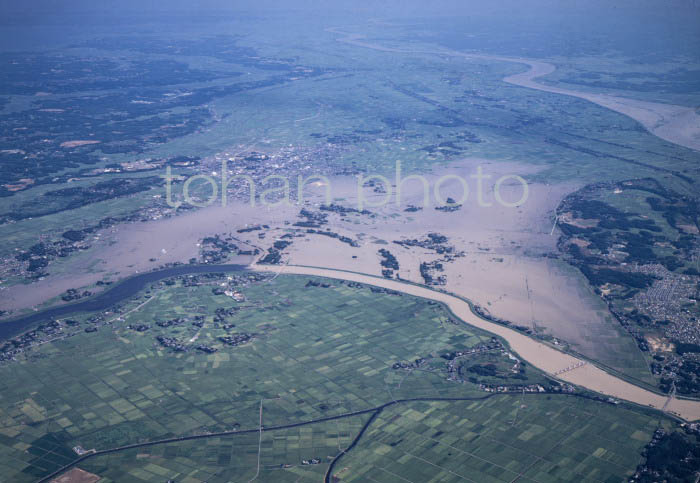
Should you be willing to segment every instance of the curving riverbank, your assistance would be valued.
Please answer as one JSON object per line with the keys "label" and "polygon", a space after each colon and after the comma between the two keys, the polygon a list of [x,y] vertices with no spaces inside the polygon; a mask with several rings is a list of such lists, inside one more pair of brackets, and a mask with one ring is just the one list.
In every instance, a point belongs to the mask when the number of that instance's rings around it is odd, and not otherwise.
{"label": "curving riverbank", "polygon": [[69,304],[60,305],[13,319],[0,322],[0,341],[7,339],[28,330],[42,322],[80,312],[92,312],[104,310],[127,298],[136,294],[149,284],[160,280],[176,276],[203,273],[209,273],[239,271],[245,270],[248,266],[232,264],[224,264],[220,265],[180,265],[135,275],[122,280],[104,291],[83,301]]}
{"label": "curving riverbank", "polygon": [[543,62],[517,58],[488,56],[483,58],[526,64],[530,67],[528,71],[506,77],[504,81],[511,84],[547,92],[580,98],[625,115],[639,122],[651,133],[660,138],[675,144],[700,151],[700,117],[694,109],[689,107],[632,99],[625,97],[591,93],[562,88],[536,82],[535,79],[551,73],[556,69],[554,65]]}
{"label": "curving riverbank", "polygon": [[[462,299],[450,294],[436,291],[423,286],[351,272],[316,267],[296,266],[291,265],[281,266],[255,265],[253,269],[267,272],[315,276],[351,281],[393,290],[443,303],[458,317],[466,323],[496,335],[506,340],[511,349],[529,363],[548,374],[553,375],[557,372],[585,361],[565,353],[507,327],[490,322],[479,317],[473,312],[469,303]],[[558,379],[616,398],[623,399],[644,406],[666,411],[688,421],[700,420],[700,401],[671,398],[649,391],[606,372],[593,364],[588,363],[577,368],[557,375]]]}
{"label": "curving riverbank", "polygon": [[589,363],[563,373],[559,373],[563,369],[582,364],[584,360],[563,352],[507,327],[486,320],[476,315],[467,301],[451,294],[433,290],[424,286],[359,273],[316,267],[287,265],[283,266],[259,265],[248,267],[241,265],[181,265],[128,278],[102,293],[83,302],[59,306],[12,320],[0,323],[0,340],[25,330],[42,321],[78,312],[103,310],[137,293],[150,283],[174,276],[198,273],[225,272],[250,269],[281,274],[306,275],[351,281],[393,290],[443,303],[456,316],[466,323],[503,338],[518,355],[537,368],[564,381],[610,396],[668,412],[688,421],[700,419],[700,401],[670,398],[642,388],[615,376],[594,365]]}
{"label": "curving riverbank", "polygon": [[580,98],[627,116],[639,122],[650,133],[669,142],[692,149],[700,151],[700,116],[694,108],[669,104],[639,100],[618,96],[591,93],[542,84],[534,80],[556,71],[556,67],[550,63],[522,58],[465,53],[451,50],[408,50],[391,48],[363,41],[364,36],[360,34],[348,34],[329,27],[328,32],[340,34],[346,36],[335,40],[348,44],[380,51],[397,53],[442,55],[472,59],[481,59],[517,63],[527,65],[530,70],[503,78],[505,82],[527,88]]}

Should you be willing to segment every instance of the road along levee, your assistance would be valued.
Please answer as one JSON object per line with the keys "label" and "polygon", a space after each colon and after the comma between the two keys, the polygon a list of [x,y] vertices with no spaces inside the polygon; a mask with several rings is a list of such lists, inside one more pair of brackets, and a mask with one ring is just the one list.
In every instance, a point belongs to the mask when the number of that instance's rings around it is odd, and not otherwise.
{"label": "road along levee", "polygon": [[[445,304],[455,315],[468,324],[496,335],[506,340],[512,350],[529,363],[548,374],[560,380],[609,396],[667,412],[683,419],[691,421],[700,419],[700,401],[672,398],[652,392],[615,376],[584,360],[563,352],[512,329],[480,318],[473,312],[469,303],[459,297],[422,286],[390,279],[386,279],[364,274],[317,267],[286,265],[281,266],[255,265],[251,269],[269,272],[323,277],[356,282],[401,292],[410,295],[433,300]],[[561,371],[576,365],[576,370]]]}

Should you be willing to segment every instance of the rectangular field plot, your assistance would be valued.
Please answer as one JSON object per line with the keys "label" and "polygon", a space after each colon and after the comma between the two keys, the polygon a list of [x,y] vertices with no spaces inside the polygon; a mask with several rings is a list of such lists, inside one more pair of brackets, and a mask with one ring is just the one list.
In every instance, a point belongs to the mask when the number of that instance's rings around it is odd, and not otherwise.
{"label": "rectangular field plot", "polygon": [[396,405],[385,409],[364,435],[360,443],[337,464],[333,473],[348,481],[467,481],[490,482],[531,481],[547,482],[564,481],[626,481],[640,461],[642,448],[656,427],[656,421],[628,410],[567,395],[497,395],[480,402],[419,402]]}
{"label": "rectangular field plot", "polygon": [[[541,373],[508,357],[507,349],[487,334],[453,320],[442,306],[422,299],[339,282],[296,276],[284,276],[239,287],[242,298],[214,294],[218,281],[182,279],[173,285],[159,284],[150,289],[150,299],[139,296],[123,305],[124,316],[89,314],[79,316],[79,328],[95,326],[95,332],[76,331],[72,336],[37,347],[21,360],[0,366],[0,460],[11,481],[32,481],[75,460],[74,448],[105,450],[136,443],[226,431],[258,429],[260,401],[264,402],[263,424],[267,427],[314,421],[390,405],[381,416],[397,411],[409,411],[391,425],[416,424],[401,445],[423,435],[456,425],[470,437],[453,444],[471,444],[469,439],[515,418],[516,426],[503,426],[513,437],[508,446],[494,441],[469,450],[473,454],[514,452],[514,459],[544,451],[561,459],[572,452],[556,448],[557,424],[566,425],[561,434],[571,432],[572,417],[556,419],[559,409],[532,409],[548,395],[523,396],[518,393],[483,402],[459,403],[468,411],[477,411],[483,420],[455,420],[447,414],[452,402],[427,407],[395,401],[443,398],[482,398],[488,395],[479,384],[547,384]],[[239,434],[236,452],[204,451],[214,443],[208,439],[174,445],[177,458],[191,458],[190,467],[171,467],[164,456],[136,458],[141,452],[121,452],[97,458],[84,469],[120,481],[167,481],[175,473],[204,481],[238,481],[232,472],[248,475],[257,456],[257,438]],[[307,426],[263,435],[260,470],[295,481],[307,474],[320,475],[319,465],[299,465],[299,460],[319,458],[324,464],[353,438],[360,429],[344,419],[325,424],[323,431]],[[580,458],[578,474],[588,475],[590,462],[605,462],[605,467],[628,464],[631,452],[621,461],[615,449],[601,444],[589,449],[596,459]],[[635,451],[648,437],[643,416],[639,424],[626,426],[642,431],[642,437],[633,440]],[[499,473],[498,467],[480,468],[483,479]],[[584,426],[583,433],[612,431],[609,427]],[[139,464],[102,463],[132,456]],[[599,403],[577,403],[580,411],[593,411]],[[508,460],[502,464],[509,471],[525,471]],[[379,456],[395,447],[378,446]],[[278,465],[290,464],[294,468],[279,471]],[[522,399],[527,402],[522,409],[515,405]],[[103,322],[87,321],[98,315]]]}
{"label": "rectangular field plot", "polygon": [[[316,482],[322,479],[330,460],[347,447],[366,421],[368,416],[357,416],[294,428],[266,431],[261,438],[257,432],[170,443],[124,451],[108,455],[93,457],[80,466],[87,470],[103,476],[104,481],[160,482],[170,480],[192,482],[212,482],[249,481],[257,474],[260,481],[275,481],[286,482],[303,481]],[[258,470],[258,452],[260,456]]]}

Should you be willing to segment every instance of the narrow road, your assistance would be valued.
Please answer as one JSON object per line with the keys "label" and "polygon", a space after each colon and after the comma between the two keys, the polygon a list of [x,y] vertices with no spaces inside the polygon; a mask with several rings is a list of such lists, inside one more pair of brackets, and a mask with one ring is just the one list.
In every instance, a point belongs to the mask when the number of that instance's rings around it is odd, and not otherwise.
{"label": "narrow road", "polygon": [[[484,400],[496,396],[510,395],[507,393],[491,393],[480,397],[422,397],[393,400],[376,407],[336,415],[312,420],[280,425],[265,427],[261,425],[253,429],[224,431],[163,439],[126,445],[92,452],[84,455],[41,479],[36,483],[47,483],[57,476],[88,459],[98,456],[116,453],[128,450],[165,444],[172,443],[226,436],[230,436],[268,432],[299,427],[357,416],[379,412],[387,407],[397,404],[421,401],[425,402],[442,401],[463,401]],[[536,394],[547,394],[545,393],[532,393]]]}
{"label": "narrow road", "polygon": [[[312,420],[266,427],[260,425],[254,429],[224,431],[170,438],[132,444],[101,450],[97,450],[84,455],[37,481],[37,483],[46,483],[79,464],[94,457],[122,452],[127,450],[180,442],[226,436],[231,436],[270,432],[300,427],[368,414],[372,415],[368,420],[350,445],[333,459],[326,474],[326,481],[330,481],[329,479],[333,468],[338,461],[353,448],[357,445],[362,436],[383,410],[393,405],[415,402],[446,402],[479,401],[488,399],[492,397],[503,397],[511,396],[522,397],[520,391],[510,393],[489,393],[483,396],[455,397],[425,397],[405,398],[391,401],[375,407]],[[568,394],[554,393],[563,397],[576,397],[590,400],[588,396],[581,394]],[[552,396],[553,393],[529,393],[535,396]]]}
{"label": "narrow road", "polygon": [[259,415],[259,439],[257,457],[257,465],[256,474],[247,482],[249,483],[257,479],[259,475],[260,471],[260,464],[262,448],[263,424],[262,425],[263,419],[263,398],[260,402]]}

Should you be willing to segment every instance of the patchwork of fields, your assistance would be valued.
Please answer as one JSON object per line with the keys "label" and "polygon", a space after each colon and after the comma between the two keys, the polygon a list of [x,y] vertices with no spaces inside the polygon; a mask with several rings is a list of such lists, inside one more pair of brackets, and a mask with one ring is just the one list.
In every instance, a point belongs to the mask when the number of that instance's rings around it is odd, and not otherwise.
{"label": "patchwork of fields", "polygon": [[[517,361],[486,333],[455,322],[441,305],[422,299],[357,284],[285,275],[237,288],[236,299],[217,290],[226,278],[195,284],[188,277],[162,282],[122,305],[123,321],[110,314],[86,314],[74,319],[82,330],[73,336],[37,347],[20,360],[0,366],[0,481],[34,481],[77,459],[74,447],[101,452],[134,444],[219,432],[228,434],[127,449],[88,458],[78,466],[112,481],[248,481],[258,474],[262,481],[319,481],[335,459],[332,473],[343,479],[390,481],[459,481],[509,481],[521,474],[522,480],[552,481],[573,476],[591,480],[621,481],[633,471],[659,419],[624,405],[616,406],[582,398],[580,394],[511,392],[503,394],[485,393],[483,385],[538,385],[549,390],[551,382],[528,365]],[[451,360],[459,362],[456,376],[450,378],[446,368]],[[339,458],[370,422],[352,450]]]}

